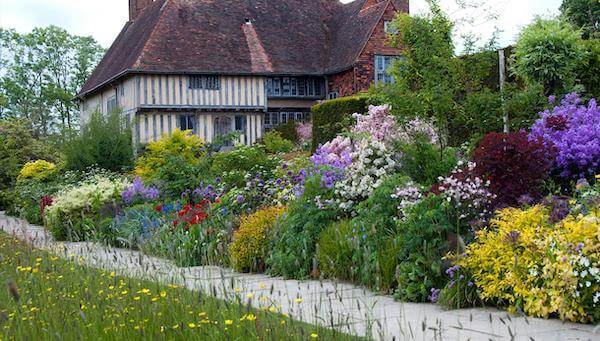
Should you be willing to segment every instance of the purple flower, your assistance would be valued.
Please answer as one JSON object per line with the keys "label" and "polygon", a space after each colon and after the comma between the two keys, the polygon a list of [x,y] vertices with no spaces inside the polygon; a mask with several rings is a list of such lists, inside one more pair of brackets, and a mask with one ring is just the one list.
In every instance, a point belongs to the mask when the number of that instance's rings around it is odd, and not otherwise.
{"label": "purple flower", "polygon": [[470,287],[472,287],[474,285],[473,282],[470,281],[466,284]]}
{"label": "purple flower", "polygon": [[242,195],[238,195],[236,199],[236,202],[239,204],[243,203],[245,200],[244,196]]}
{"label": "purple flower", "polygon": [[581,242],[579,242],[576,247],[576,252],[581,252],[583,250],[584,244]]}
{"label": "purple flower", "polygon": [[121,193],[122,198],[124,203],[129,204],[133,202],[138,198],[144,201],[150,201],[157,200],[160,194],[159,190],[157,188],[144,186],[144,185],[140,177],[136,177],[133,182],[131,186]]}
{"label": "purple flower", "polygon": [[430,294],[428,297],[428,298],[431,303],[435,303],[438,301],[440,292],[441,292],[441,289],[431,288]]}

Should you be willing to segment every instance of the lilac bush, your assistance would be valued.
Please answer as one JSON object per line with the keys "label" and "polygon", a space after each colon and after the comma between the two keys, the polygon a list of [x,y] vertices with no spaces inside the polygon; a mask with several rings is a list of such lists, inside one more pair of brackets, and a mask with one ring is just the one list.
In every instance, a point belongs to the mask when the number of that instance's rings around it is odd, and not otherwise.
{"label": "lilac bush", "polygon": [[146,187],[143,183],[141,177],[136,177],[132,185],[123,191],[121,194],[122,199],[125,204],[130,204],[137,200],[146,201],[150,201],[157,200],[160,193],[158,189],[150,186]]}
{"label": "lilac bush", "polygon": [[352,163],[351,153],[353,149],[352,143],[350,139],[346,137],[339,136],[334,139],[319,147],[314,155],[310,159],[315,166],[329,166],[340,169],[344,169]]}
{"label": "lilac bush", "polygon": [[[547,146],[554,148],[556,152],[555,165],[563,178],[575,178],[593,175],[600,169],[600,112],[595,99],[591,99],[586,106],[576,93],[572,93],[565,96],[560,105],[554,107],[552,111],[548,110],[540,113],[540,117],[534,124],[529,136],[530,140],[542,139]],[[550,98],[551,103],[555,98]]]}
{"label": "lilac bush", "polygon": [[397,125],[396,118],[390,114],[390,109],[389,105],[383,105],[381,106],[370,106],[368,113],[364,115],[356,113],[352,116],[356,119],[356,123],[352,131],[356,133],[367,133],[375,141],[386,143],[398,138],[398,134],[399,130]]}
{"label": "lilac bush", "polygon": [[304,123],[301,123],[297,125],[296,130],[299,140],[299,141],[301,145],[305,145],[309,144],[312,140],[312,136],[313,136],[312,132],[313,128],[312,123],[308,122]]}

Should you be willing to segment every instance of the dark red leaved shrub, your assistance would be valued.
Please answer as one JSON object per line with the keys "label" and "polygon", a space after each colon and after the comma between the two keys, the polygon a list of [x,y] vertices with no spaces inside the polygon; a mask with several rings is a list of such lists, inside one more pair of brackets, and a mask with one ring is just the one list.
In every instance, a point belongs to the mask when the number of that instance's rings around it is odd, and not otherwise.
{"label": "dark red leaved shrub", "polygon": [[530,197],[536,201],[540,199],[540,188],[544,179],[548,177],[553,159],[552,151],[546,148],[542,140],[530,141],[527,133],[523,132],[505,134],[501,133],[489,133],[481,140],[473,155],[473,160],[476,164],[475,171],[480,177],[490,179],[490,191],[495,194],[494,207],[499,208],[509,206],[518,206],[520,197]]}

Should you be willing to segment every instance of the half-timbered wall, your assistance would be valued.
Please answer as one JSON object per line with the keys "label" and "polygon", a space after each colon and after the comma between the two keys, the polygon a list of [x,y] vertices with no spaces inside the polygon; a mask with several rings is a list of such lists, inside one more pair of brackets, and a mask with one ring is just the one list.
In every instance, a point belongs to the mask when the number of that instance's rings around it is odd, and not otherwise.
{"label": "half-timbered wall", "polygon": [[216,134],[215,127],[215,123],[217,118],[227,117],[230,124],[229,131],[235,131],[235,116],[241,116],[245,117],[245,126],[240,137],[240,143],[251,145],[263,136],[263,113],[257,112],[230,113],[224,112],[199,113],[197,114],[181,112],[176,113],[170,112],[145,112],[140,113],[136,116],[134,136],[135,142],[143,144],[158,140],[165,134],[170,135],[175,128],[180,128],[180,115],[194,115],[196,124],[194,133],[204,140],[209,142],[214,140]]}
{"label": "half-timbered wall", "polygon": [[136,75],[135,79],[136,83],[136,103],[143,108],[171,108],[175,109],[190,108],[233,109],[260,109],[266,107],[266,98],[264,78],[253,76],[219,76],[220,86],[218,90],[204,89],[190,89],[187,75]]}

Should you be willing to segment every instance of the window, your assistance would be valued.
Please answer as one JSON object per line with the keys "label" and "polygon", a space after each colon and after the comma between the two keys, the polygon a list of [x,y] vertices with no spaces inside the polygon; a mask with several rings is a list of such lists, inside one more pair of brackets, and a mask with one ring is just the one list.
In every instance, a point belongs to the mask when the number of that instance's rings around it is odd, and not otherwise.
{"label": "window", "polygon": [[107,113],[110,113],[108,114],[115,112],[117,109],[117,103],[116,96],[111,96],[113,97],[108,98],[107,103]]}
{"label": "window", "polygon": [[337,91],[333,91],[328,94],[328,99],[337,99],[339,97],[339,93]]}
{"label": "window", "polygon": [[271,77],[266,80],[267,95],[270,97],[313,97],[322,98],[325,92],[325,86],[324,79],[317,77]]}
{"label": "window", "polygon": [[239,116],[235,116],[235,129],[236,131],[245,132],[246,128],[246,116],[238,115]]}
{"label": "window", "polygon": [[266,129],[270,129],[282,124],[293,121],[298,122],[310,122],[310,112],[269,112],[265,114],[264,122],[264,126]]}
{"label": "window", "polygon": [[189,83],[188,85],[189,89],[199,89],[216,90],[220,90],[220,80],[218,76],[189,76]]}
{"label": "window", "polygon": [[180,122],[180,127],[179,127],[181,131],[189,130],[193,131],[195,134],[196,122],[195,115],[181,115],[179,116]]}
{"label": "window", "polygon": [[399,58],[395,56],[391,56],[375,55],[375,83],[378,84],[382,83],[383,84],[388,84],[395,83],[395,78],[394,80],[393,76],[389,73],[390,67],[394,64],[392,63]]}
{"label": "window", "polygon": [[384,21],[384,29],[385,33],[392,34],[397,34],[398,32],[397,30],[393,25],[392,21],[386,21],[388,20]]}

